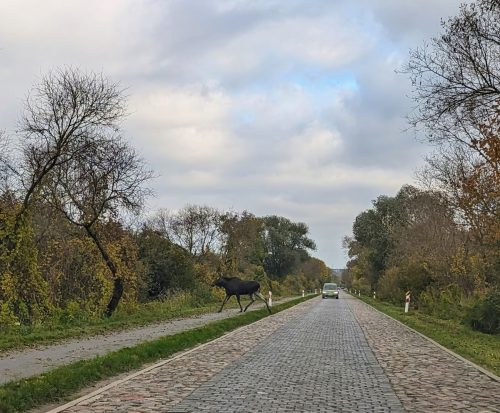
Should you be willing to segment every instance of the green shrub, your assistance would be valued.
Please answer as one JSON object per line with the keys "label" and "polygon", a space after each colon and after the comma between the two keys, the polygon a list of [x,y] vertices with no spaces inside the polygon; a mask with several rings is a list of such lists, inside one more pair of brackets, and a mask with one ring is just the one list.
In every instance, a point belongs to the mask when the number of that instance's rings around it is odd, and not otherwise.
{"label": "green shrub", "polygon": [[11,326],[20,324],[18,319],[14,314],[12,310],[7,303],[1,303],[0,306],[0,326]]}
{"label": "green shrub", "polygon": [[380,299],[389,301],[394,304],[400,305],[404,302],[406,289],[404,285],[402,285],[399,268],[394,267],[393,268],[387,269],[380,279],[378,283],[377,290],[377,295]]}
{"label": "green shrub", "polygon": [[196,283],[195,287],[191,293],[192,298],[191,299],[191,303],[193,307],[201,307],[211,303],[218,302],[219,298],[214,296],[213,290],[210,286],[204,285],[200,283]]}
{"label": "green shrub", "polygon": [[469,312],[467,320],[473,329],[490,334],[496,334],[500,333],[500,289],[494,289],[482,299],[473,306]]}
{"label": "green shrub", "polygon": [[445,288],[427,288],[420,296],[420,308],[426,313],[446,320],[453,319],[463,321],[464,318],[470,306],[459,287],[455,285],[450,285]]}

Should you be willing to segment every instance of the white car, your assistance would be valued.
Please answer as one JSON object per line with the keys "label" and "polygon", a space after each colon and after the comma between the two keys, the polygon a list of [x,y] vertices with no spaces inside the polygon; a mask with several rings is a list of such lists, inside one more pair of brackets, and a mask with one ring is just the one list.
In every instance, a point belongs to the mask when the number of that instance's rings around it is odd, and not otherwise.
{"label": "white car", "polygon": [[322,293],[322,297],[323,299],[329,297],[335,298],[338,299],[339,297],[339,293],[338,289],[337,284],[333,283],[325,283],[323,286]]}

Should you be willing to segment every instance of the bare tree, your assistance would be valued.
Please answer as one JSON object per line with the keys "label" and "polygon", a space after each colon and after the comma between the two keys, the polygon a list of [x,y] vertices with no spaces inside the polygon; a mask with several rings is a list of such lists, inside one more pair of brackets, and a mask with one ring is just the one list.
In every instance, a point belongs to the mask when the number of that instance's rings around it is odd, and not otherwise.
{"label": "bare tree", "polygon": [[11,177],[12,173],[11,167],[12,163],[11,163],[9,154],[10,150],[10,143],[7,139],[5,134],[0,130],[0,193],[3,193],[9,187],[8,182]]}
{"label": "bare tree", "polygon": [[21,138],[19,160],[15,166],[3,161],[17,177],[21,195],[21,207],[15,219],[13,235],[8,241],[9,250],[14,250],[16,245],[16,234],[30,209],[38,199],[46,201],[64,214],[69,221],[85,230],[95,243],[113,276],[114,282],[113,294],[105,313],[110,316],[118,304],[123,291],[123,282],[115,264],[101,241],[96,229],[96,224],[106,219],[117,215],[121,209],[136,211],[140,206],[147,191],[141,185],[151,177],[151,172],[145,169],[142,161],[137,155],[119,136],[119,125],[125,114],[125,98],[118,84],[110,81],[100,74],[82,72],[76,69],[66,68],[47,74],[32,90],[26,101],[25,110],[20,122],[19,131]]}
{"label": "bare tree", "polygon": [[169,235],[170,231],[170,222],[173,216],[173,214],[167,209],[160,209],[151,217],[147,221],[146,226],[164,237],[170,241],[173,242]]}
{"label": "bare tree", "polygon": [[112,296],[105,311],[107,316],[112,315],[122,296],[124,285],[124,281],[113,259],[106,249],[98,233],[97,224],[104,220],[116,217],[122,209],[138,213],[143,203],[144,197],[149,191],[143,187],[144,183],[152,177],[152,173],[146,169],[143,162],[138,156],[135,151],[118,137],[108,137],[94,140],[86,146],[86,150],[74,154],[72,158],[59,166],[51,176],[44,188],[44,197],[73,224],[84,229],[94,242],[102,256],[113,277],[114,286]]}
{"label": "bare tree", "polygon": [[477,0],[476,3],[462,5],[458,16],[450,18],[442,22],[443,34],[411,52],[409,61],[403,71],[409,74],[413,85],[413,96],[417,106],[410,118],[410,123],[416,127],[423,127],[429,141],[440,144],[463,145],[471,149],[479,156],[483,156],[480,145],[474,144],[474,140],[480,139],[480,126],[493,117],[500,104],[500,2],[496,0]]}
{"label": "bare tree", "polygon": [[434,156],[428,159],[424,180],[445,191],[461,223],[473,229],[473,233],[479,243],[495,244],[498,240],[498,219],[500,200],[499,192],[500,162],[499,138],[500,124],[500,0],[477,0],[470,4],[463,4],[457,16],[442,22],[443,34],[421,47],[410,52],[410,59],[404,70],[411,78],[416,106],[414,113],[410,117],[410,123],[417,128],[422,128],[427,139],[438,147]]}
{"label": "bare tree", "polygon": [[176,212],[170,212],[166,210],[159,211],[151,221],[152,227],[161,233],[172,242],[182,247],[194,257],[203,257],[209,252],[214,252],[220,247],[221,227],[223,220],[222,214],[216,209],[206,206],[189,205]]}
{"label": "bare tree", "polygon": [[75,69],[68,68],[48,74],[32,91],[26,102],[26,110],[19,125],[26,142],[23,146],[24,162],[23,184],[26,190],[23,205],[27,207],[32,197],[42,185],[45,178],[52,170],[70,160],[95,140],[119,130],[119,123],[125,114],[124,97],[118,85],[95,73],[83,73]]}
{"label": "bare tree", "polygon": [[24,113],[19,123],[20,151],[16,164],[1,162],[17,179],[17,185],[20,190],[21,206],[15,220],[14,235],[7,243],[12,251],[16,246],[15,235],[34,200],[53,171],[66,163],[85,150],[96,139],[117,132],[119,122],[125,114],[124,98],[118,84],[110,82],[100,74],[86,73],[71,68],[67,68],[49,73],[34,87],[26,100]]}

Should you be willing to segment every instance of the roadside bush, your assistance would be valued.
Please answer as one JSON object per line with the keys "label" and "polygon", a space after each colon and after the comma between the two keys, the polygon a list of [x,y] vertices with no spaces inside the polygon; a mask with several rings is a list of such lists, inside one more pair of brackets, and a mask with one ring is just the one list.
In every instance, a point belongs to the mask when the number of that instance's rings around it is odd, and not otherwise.
{"label": "roadside bush", "polygon": [[500,289],[497,288],[493,290],[482,299],[477,302],[470,310],[467,319],[468,322],[471,326],[475,330],[490,334],[500,334]]}
{"label": "roadside bush", "polygon": [[367,278],[363,277],[353,281],[352,286],[355,289],[361,291],[362,294],[367,295],[371,295],[372,293],[371,289],[370,284]]}
{"label": "roadside bush", "polygon": [[85,302],[74,300],[70,300],[65,303],[64,307],[59,307],[54,309],[50,317],[46,320],[44,324],[48,325],[57,326],[62,326],[78,324],[82,322],[88,321],[96,317],[89,308],[85,306]]}
{"label": "roadside bush", "polygon": [[141,292],[141,297],[146,300],[155,299],[161,299],[163,295],[168,294],[172,291],[185,290],[190,290],[195,282],[195,270],[189,254],[180,247],[172,243],[157,233],[146,228],[139,235],[137,239],[139,247],[139,259],[143,274],[141,287],[146,290]]}
{"label": "roadside bush", "polygon": [[399,304],[404,301],[405,291],[404,287],[402,285],[398,267],[387,269],[380,279],[378,283],[377,292],[377,296],[381,299],[389,301],[395,304]]}
{"label": "roadside bush", "polygon": [[191,292],[191,302],[193,307],[202,307],[212,303],[217,302],[221,299],[220,294],[224,290],[220,289],[216,289],[204,284],[197,283]]}
{"label": "roadside bush", "polygon": [[462,290],[456,284],[452,284],[445,288],[429,287],[420,296],[421,309],[428,314],[444,319],[453,319],[463,321],[471,305],[472,298],[467,299],[464,295]]}
{"label": "roadside bush", "polygon": [[19,324],[19,320],[18,319],[14,314],[7,303],[1,303],[0,306],[0,326],[11,326]]}

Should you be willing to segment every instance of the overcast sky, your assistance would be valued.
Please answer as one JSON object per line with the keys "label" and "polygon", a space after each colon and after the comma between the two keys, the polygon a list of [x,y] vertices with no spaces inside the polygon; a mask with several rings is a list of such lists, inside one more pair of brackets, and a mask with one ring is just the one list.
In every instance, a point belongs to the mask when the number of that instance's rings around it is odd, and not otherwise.
{"label": "overcast sky", "polygon": [[408,77],[394,72],[407,59],[408,51],[440,32],[440,19],[457,14],[458,0],[194,0],[136,1],[122,0],[45,1],[0,0],[0,128],[13,136],[24,99],[31,86],[51,69],[67,65],[100,72],[127,87],[129,114],[122,131],[159,176],[152,184],[157,196],[148,200],[147,213],[159,208],[178,209],[188,204],[208,205],[222,210],[249,211],[259,216],[275,214],[306,223],[319,249],[313,254],[334,268],[343,268],[347,259],[341,245],[342,236],[350,234],[355,216],[371,206],[371,200],[381,194],[394,195],[403,183],[414,183],[414,172],[429,149],[406,130],[405,116],[412,108]]}

